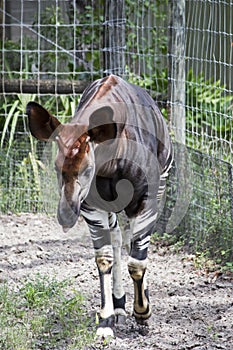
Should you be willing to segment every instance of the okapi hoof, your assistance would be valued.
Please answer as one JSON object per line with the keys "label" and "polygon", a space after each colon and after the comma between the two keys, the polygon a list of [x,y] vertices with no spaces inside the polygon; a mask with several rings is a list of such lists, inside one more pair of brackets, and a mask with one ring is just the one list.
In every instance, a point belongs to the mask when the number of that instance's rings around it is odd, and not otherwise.
{"label": "okapi hoof", "polygon": [[127,313],[123,312],[122,311],[125,311],[123,310],[120,312],[122,313],[117,313],[115,309],[115,321],[116,325],[122,325],[126,323],[126,314]]}
{"label": "okapi hoof", "polygon": [[112,328],[108,327],[101,327],[101,326],[97,328],[97,332],[96,333],[98,337],[106,339],[104,338],[112,338],[114,337],[114,333]]}
{"label": "okapi hoof", "polygon": [[115,323],[115,315],[111,315],[111,316],[105,319],[102,319],[101,317],[99,324],[97,328],[97,333],[96,331],[97,336],[104,338],[113,337],[114,337],[114,333],[113,330]]}
{"label": "okapi hoof", "polygon": [[114,306],[115,320],[116,324],[121,325],[121,324],[125,324],[126,320],[126,313],[125,309],[126,297],[124,294],[121,298],[116,298],[113,293],[113,302]]}
{"label": "okapi hoof", "polygon": [[146,311],[140,313],[138,312],[134,309],[133,316],[135,317],[136,321],[138,324],[148,326],[148,320],[150,317],[152,313],[152,311],[150,306],[149,304],[146,310]]}
{"label": "okapi hoof", "polygon": [[138,325],[147,326],[149,326],[148,319],[136,318],[135,316],[136,321]]}

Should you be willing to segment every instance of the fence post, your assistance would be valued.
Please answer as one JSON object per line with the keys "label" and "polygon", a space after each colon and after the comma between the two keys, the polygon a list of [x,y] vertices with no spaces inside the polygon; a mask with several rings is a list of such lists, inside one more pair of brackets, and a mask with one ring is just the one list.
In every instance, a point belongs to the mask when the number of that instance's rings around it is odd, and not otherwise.
{"label": "fence post", "polygon": [[[4,12],[2,11],[0,11],[0,24],[1,22],[2,26],[0,26],[0,39],[3,43],[4,40],[3,35],[3,25],[5,24],[5,20],[4,18],[4,22],[3,24]],[[3,9],[3,0],[0,0],[0,8]]]}
{"label": "fence post", "polygon": [[168,98],[169,118],[170,126],[174,134],[175,140],[180,143],[185,144],[185,0],[169,0],[169,31],[168,35],[169,39],[168,48]]}
{"label": "fence post", "polygon": [[104,33],[104,46],[103,50],[104,58],[104,73],[107,75],[112,73],[118,75],[123,76],[125,71],[125,25],[126,21],[125,14],[125,0],[105,0],[105,20],[103,24],[105,26]]}

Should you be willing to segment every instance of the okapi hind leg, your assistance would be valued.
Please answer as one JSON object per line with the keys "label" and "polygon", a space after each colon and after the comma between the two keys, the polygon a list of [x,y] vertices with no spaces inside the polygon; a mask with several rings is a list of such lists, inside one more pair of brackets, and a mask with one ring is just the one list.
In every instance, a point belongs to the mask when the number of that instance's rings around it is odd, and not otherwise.
{"label": "okapi hind leg", "polygon": [[151,308],[149,298],[149,293],[146,282],[146,274],[147,260],[141,261],[130,257],[128,263],[128,268],[129,272],[134,284],[134,303],[133,314],[136,320],[140,324],[147,324],[146,321],[151,315]]}
{"label": "okapi hind leg", "polygon": [[153,210],[149,209],[136,218],[133,223],[133,230],[130,255],[128,263],[128,268],[129,272],[134,284],[134,309],[133,313],[138,323],[143,324],[147,324],[146,320],[151,316],[151,308],[149,298],[149,293],[146,281],[147,257],[150,240],[150,236],[154,229],[154,225],[157,215]]}
{"label": "okapi hind leg", "polygon": [[118,224],[117,217],[115,213],[109,213],[109,224],[111,235],[111,241],[113,249],[113,255],[114,259],[112,272],[113,288],[113,301],[115,317],[116,324],[121,324],[125,323],[126,318],[126,314],[125,307],[126,299],[122,281],[121,258],[122,240],[122,236],[120,228]]}

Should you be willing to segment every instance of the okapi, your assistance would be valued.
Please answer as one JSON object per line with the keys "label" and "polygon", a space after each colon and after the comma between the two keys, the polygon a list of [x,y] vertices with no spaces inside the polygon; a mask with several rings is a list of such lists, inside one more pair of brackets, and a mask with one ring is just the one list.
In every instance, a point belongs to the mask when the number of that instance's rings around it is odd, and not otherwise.
{"label": "okapi", "polygon": [[126,318],[125,303],[125,293],[122,285],[121,274],[121,255],[122,237],[118,222],[117,214],[122,211],[126,214],[131,233],[127,230],[129,258],[128,263],[128,269],[134,284],[134,303],[133,314],[139,323],[144,324],[151,315],[151,309],[145,275],[147,264],[147,256],[150,237],[154,230],[158,213],[158,204],[163,194],[167,175],[172,163],[172,146],[167,127],[158,107],[146,91],[125,81],[118,76],[110,75],[91,84],[84,92],[71,123],[62,124],[42,106],[34,102],[28,103],[26,112],[29,118],[29,127],[33,136],[40,140],[57,142],[58,151],[55,163],[60,192],[60,199],[57,212],[58,221],[63,228],[64,232],[75,225],[81,213],[89,228],[95,251],[95,259],[99,273],[101,292],[101,301],[100,320],[96,333],[103,336],[112,335],[115,323],[122,322]]}

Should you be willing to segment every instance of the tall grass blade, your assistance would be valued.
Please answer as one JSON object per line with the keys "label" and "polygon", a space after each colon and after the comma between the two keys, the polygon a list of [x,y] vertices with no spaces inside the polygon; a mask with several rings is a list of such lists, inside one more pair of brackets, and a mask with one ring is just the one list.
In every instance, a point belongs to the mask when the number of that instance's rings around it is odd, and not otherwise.
{"label": "tall grass blade", "polygon": [[16,111],[13,116],[11,126],[10,136],[8,145],[8,149],[7,154],[8,154],[11,148],[15,135],[16,126],[17,126],[18,119],[20,112],[21,111]]}
{"label": "tall grass blade", "polygon": [[10,124],[12,118],[16,112],[16,110],[19,104],[19,100],[16,100],[12,105],[9,112],[5,122],[4,124],[1,140],[0,147],[3,148],[4,143],[6,136],[8,128],[8,127]]}
{"label": "tall grass blade", "polygon": [[37,161],[34,154],[30,152],[29,151],[29,156],[30,162],[32,166],[33,174],[34,181],[36,189],[36,192],[40,193],[40,179],[38,165]]}

